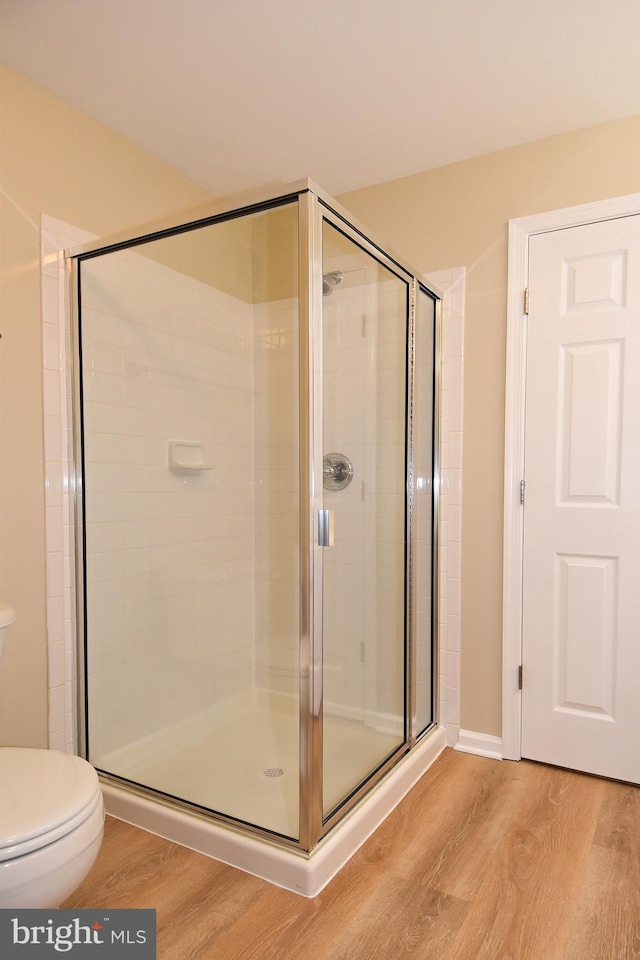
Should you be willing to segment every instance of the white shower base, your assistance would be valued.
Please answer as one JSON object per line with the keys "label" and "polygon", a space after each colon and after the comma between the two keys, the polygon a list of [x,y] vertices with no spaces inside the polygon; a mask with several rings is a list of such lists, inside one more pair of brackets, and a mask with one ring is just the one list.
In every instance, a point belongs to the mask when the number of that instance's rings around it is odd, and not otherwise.
{"label": "white shower base", "polygon": [[[297,840],[298,821],[299,712],[297,698],[256,688],[252,688],[201,713],[105,756],[91,756],[92,762],[101,769],[245,822]],[[389,734],[388,718],[381,718],[377,725],[325,712],[323,730],[325,756],[324,769],[324,808],[325,816],[402,743],[402,736]]]}
{"label": "white shower base", "polygon": [[[107,756],[90,758],[97,767],[134,781],[290,837],[298,836],[298,717],[295,699],[255,690]],[[315,896],[393,809],[446,745],[444,729],[436,728],[382,780],[308,856],[259,838],[250,837],[197,814],[180,810],[106,781],[102,784],[107,813],[306,896]],[[389,733],[340,716],[325,716],[324,731],[326,755],[330,760],[325,763],[325,809],[330,809],[394,749],[399,740]],[[275,778],[264,774],[273,768],[283,769],[283,776]]]}

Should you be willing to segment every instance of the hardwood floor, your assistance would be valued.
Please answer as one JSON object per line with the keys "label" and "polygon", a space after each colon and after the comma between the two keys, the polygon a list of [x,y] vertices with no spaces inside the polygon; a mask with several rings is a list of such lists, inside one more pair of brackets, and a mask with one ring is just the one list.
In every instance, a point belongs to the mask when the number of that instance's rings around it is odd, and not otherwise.
{"label": "hardwood floor", "polygon": [[310,901],[108,817],[102,851],[89,877],[63,907],[145,907],[157,909],[158,960],[507,960],[629,960],[640,957],[640,788],[529,762],[500,762],[446,750],[402,803],[319,896]]}

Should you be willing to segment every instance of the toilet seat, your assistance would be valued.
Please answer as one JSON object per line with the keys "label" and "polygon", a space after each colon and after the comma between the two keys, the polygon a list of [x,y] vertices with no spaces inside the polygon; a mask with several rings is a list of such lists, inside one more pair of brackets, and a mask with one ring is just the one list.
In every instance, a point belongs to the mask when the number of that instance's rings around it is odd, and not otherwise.
{"label": "toilet seat", "polygon": [[16,858],[40,849],[71,833],[87,820],[102,803],[102,796],[96,771],[88,762],[76,756],[43,749],[2,747],[0,751],[0,862]]}

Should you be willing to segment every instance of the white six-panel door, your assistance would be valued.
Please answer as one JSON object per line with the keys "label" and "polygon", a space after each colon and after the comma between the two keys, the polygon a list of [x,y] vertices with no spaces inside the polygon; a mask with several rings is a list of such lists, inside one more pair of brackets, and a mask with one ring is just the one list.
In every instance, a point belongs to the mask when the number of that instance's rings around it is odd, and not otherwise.
{"label": "white six-panel door", "polygon": [[525,481],[522,605],[523,629],[522,756],[609,777],[640,783],[640,216],[636,215],[533,235],[529,242],[529,312],[526,350]]}

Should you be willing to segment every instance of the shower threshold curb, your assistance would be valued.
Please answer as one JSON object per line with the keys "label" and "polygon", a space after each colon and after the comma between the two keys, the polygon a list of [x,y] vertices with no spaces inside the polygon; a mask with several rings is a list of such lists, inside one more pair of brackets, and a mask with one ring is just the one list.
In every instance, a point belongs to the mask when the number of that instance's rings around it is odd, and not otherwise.
{"label": "shower threshold curb", "polygon": [[446,745],[445,729],[438,726],[398,763],[345,818],[307,857],[294,850],[288,850],[257,837],[250,837],[211,821],[132,792],[111,782],[102,782],[106,813],[137,827],[237,868],[297,894],[310,898],[317,896],[359,848],[384,821],[437,758]]}

